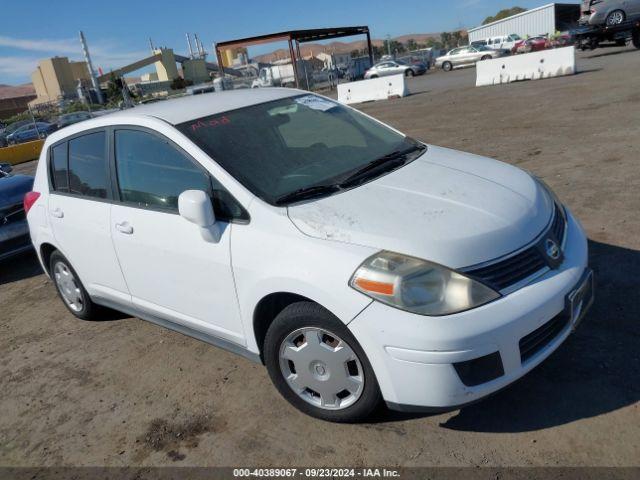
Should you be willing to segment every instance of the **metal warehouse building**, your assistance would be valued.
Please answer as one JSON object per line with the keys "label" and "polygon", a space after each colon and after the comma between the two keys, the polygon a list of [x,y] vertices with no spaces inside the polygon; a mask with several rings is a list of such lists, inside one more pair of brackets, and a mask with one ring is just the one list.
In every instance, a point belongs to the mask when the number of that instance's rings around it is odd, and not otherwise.
{"label": "metal warehouse building", "polygon": [[566,31],[575,26],[579,20],[581,8],[579,4],[569,4],[551,3],[507,18],[474,28],[468,31],[470,42],[482,40],[491,37],[501,35],[517,34],[522,37],[552,34],[557,31]]}

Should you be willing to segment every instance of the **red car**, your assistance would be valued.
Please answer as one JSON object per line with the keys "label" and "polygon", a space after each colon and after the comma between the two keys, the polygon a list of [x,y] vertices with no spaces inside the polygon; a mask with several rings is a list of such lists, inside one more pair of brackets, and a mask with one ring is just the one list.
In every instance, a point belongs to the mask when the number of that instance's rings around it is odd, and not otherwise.
{"label": "red car", "polygon": [[516,42],[516,43],[512,49],[512,54],[521,53],[527,53],[544,50],[550,48],[551,44],[548,38],[541,36],[533,37]]}

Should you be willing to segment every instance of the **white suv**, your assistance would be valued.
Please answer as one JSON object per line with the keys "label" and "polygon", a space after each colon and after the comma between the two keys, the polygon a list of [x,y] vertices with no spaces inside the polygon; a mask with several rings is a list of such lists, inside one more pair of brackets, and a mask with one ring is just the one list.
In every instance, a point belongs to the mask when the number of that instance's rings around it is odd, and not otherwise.
{"label": "white suv", "polygon": [[587,240],[578,222],[543,183],[521,170],[493,160],[420,143],[351,108],[319,96],[293,89],[257,89],[222,92],[155,103],[75,124],[49,136],[41,154],[33,191],[24,197],[31,237],[45,271],[53,280],[64,303],[77,318],[89,319],[102,307],[110,307],[209,342],[265,364],[276,387],[297,409],[334,422],[364,419],[383,400],[394,410],[448,409],[477,400],[509,384],[535,367],[568,337],[592,301],[592,275],[587,266]]}

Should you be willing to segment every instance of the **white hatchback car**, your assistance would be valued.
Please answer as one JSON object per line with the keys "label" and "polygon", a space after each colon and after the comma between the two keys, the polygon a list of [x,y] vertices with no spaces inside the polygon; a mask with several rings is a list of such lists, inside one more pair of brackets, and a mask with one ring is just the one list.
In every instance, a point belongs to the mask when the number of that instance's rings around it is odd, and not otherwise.
{"label": "white hatchback car", "polygon": [[381,401],[398,410],[451,409],[479,399],[521,378],[556,349],[575,327],[592,301],[592,275],[587,266],[587,242],[581,226],[543,183],[520,169],[494,160],[420,143],[353,109],[322,97],[293,89],[258,89],[222,92],[155,103],[75,124],[49,136],[41,153],[33,191],[24,198],[31,237],[42,264],[72,314],[86,320],[102,307],[111,307],[230,350],[265,364],[276,387],[290,403],[310,415],[333,421],[363,420]]}

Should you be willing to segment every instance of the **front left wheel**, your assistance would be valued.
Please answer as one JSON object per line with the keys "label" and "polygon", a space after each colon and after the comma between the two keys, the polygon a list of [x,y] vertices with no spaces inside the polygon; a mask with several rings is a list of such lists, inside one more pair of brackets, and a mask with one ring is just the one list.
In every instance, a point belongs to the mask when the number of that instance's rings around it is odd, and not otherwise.
{"label": "front left wheel", "polygon": [[303,412],[314,417],[333,422],[356,422],[366,419],[381,402],[381,394],[372,368],[363,350],[346,326],[323,307],[312,302],[298,302],[287,307],[277,316],[267,331],[264,346],[264,359],[270,376],[277,389],[291,404]]}

